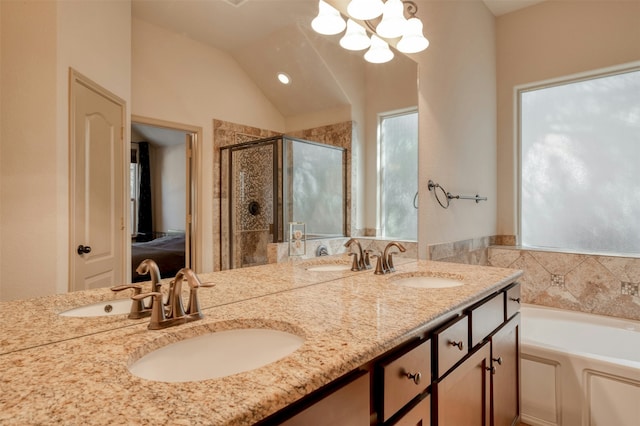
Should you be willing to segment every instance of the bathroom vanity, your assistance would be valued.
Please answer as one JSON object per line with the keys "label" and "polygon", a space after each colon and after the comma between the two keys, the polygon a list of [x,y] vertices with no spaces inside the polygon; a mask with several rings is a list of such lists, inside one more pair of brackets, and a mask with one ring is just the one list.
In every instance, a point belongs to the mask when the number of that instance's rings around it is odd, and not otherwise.
{"label": "bathroom vanity", "polygon": [[[148,319],[131,320],[122,315],[87,318],[61,317],[58,313],[74,306],[113,297],[106,289],[0,304],[4,319],[0,357],[0,424],[205,424],[225,425],[265,424],[407,424],[470,425],[509,424],[518,417],[518,279],[520,271],[505,269],[413,260],[396,263],[396,273],[375,276],[372,270],[357,272],[346,270],[313,272],[307,262],[278,264],[199,275],[201,282],[215,282],[215,287],[199,289],[205,319],[161,330],[147,330]],[[128,367],[148,353],[174,342],[218,331],[255,328],[278,330],[300,336],[305,342],[293,353],[263,367],[213,379],[172,383],[142,379],[131,374]],[[418,288],[405,284],[425,277],[459,281],[456,287]],[[188,363],[188,359],[175,359],[175,364]],[[338,262],[350,261],[345,255]]]}

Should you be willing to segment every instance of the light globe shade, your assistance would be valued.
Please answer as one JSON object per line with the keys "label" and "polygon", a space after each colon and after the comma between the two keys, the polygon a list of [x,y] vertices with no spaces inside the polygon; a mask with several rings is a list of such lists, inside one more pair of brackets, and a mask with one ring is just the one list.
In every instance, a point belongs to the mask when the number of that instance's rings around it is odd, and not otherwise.
{"label": "light globe shade", "polygon": [[367,48],[371,46],[371,41],[367,35],[365,29],[360,25],[356,22],[351,19],[347,19],[347,27],[345,35],[341,39],[339,43],[342,47],[348,50],[359,51]]}
{"label": "light globe shade", "polygon": [[319,0],[319,11],[317,16],[312,21],[311,26],[317,33],[325,35],[335,35],[345,30],[346,24],[339,11],[322,0]]}
{"label": "light globe shade", "polygon": [[401,0],[388,0],[384,5],[383,12],[383,16],[381,21],[376,28],[376,32],[380,37],[389,38],[395,38],[403,35],[407,21],[404,15],[404,6]]}
{"label": "light globe shade", "polygon": [[350,16],[355,19],[362,20],[371,20],[376,18],[380,16],[383,12],[383,8],[384,4],[382,0],[351,0],[347,7],[347,11]]}
{"label": "light globe shade", "polygon": [[388,62],[393,59],[394,55],[389,46],[385,41],[375,35],[372,35],[371,40],[371,46],[364,56],[365,60],[371,63],[384,63]]}
{"label": "light globe shade", "polygon": [[405,33],[398,42],[396,46],[398,50],[404,53],[417,53],[426,49],[429,45],[429,41],[424,36],[422,32],[423,26],[422,21],[414,16],[407,21]]}

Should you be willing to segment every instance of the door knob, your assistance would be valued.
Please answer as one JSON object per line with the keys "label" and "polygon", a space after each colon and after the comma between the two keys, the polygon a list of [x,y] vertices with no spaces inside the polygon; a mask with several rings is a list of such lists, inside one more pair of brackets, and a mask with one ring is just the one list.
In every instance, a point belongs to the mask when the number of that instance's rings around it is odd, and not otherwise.
{"label": "door knob", "polygon": [[77,253],[80,255],[87,254],[91,252],[91,247],[89,246],[79,245],[77,248]]}

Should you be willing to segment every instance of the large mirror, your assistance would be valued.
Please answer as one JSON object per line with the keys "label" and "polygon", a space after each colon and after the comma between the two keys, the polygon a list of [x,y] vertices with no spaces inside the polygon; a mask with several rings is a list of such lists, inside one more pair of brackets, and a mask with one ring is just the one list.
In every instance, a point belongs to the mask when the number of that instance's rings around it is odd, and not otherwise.
{"label": "large mirror", "polygon": [[[160,2],[133,0],[134,25],[140,25],[135,34],[146,34],[150,40],[157,28],[186,36],[231,56],[268,100],[268,108],[256,101],[248,108],[246,116],[232,119],[214,115],[214,129],[214,215],[219,214],[213,224],[213,269],[226,269],[229,257],[244,257],[247,261],[234,264],[251,265],[266,263],[269,229],[251,230],[237,240],[251,242],[234,246],[252,248],[245,253],[229,253],[226,247],[234,245],[219,222],[225,227],[230,195],[223,184],[219,194],[215,191],[228,176],[219,176],[217,169],[222,168],[220,150],[279,134],[345,148],[347,153],[346,179],[349,187],[346,214],[346,235],[390,238],[408,240],[415,239],[417,232],[417,213],[414,207],[417,176],[417,64],[397,51],[392,61],[382,64],[369,64],[363,58],[365,51],[353,52],[339,47],[340,35],[326,36],[315,33],[309,25],[319,10],[317,0],[256,1]],[[276,76],[285,72],[291,84],[281,84]],[[275,118],[260,120],[271,112],[270,107],[275,109]],[[383,129],[385,146],[378,145]],[[401,116],[412,115],[407,121]]]}
{"label": "large mirror", "polygon": [[[311,141],[324,143],[331,138],[332,127],[349,123],[348,132],[351,138],[346,155],[349,168],[347,172],[348,235],[380,236],[379,170],[383,165],[379,156],[378,133],[380,118],[410,111],[417,113],[417,64],[409,58],[397,52],[394,59],[386,64],[369,64],[364,61],[362,52],[348,52],[338,45],[340,36],[322,36],[310,30],[310,22],[317,13],[318,0],[265,0],[165,1],[131,0],[133,73],[143,60],[137,58],[145,44],[158,50],[157,40],[140,40],[150,32],[136,29],[142,25],[148,25],[170,34],[189,38],[202,44],[203,51],[210,49],[225,52],[236,62],[239,68],[280,114],[277,125],[272,126],[254,123],[251,118],[230,120],[211,114],[205,122],[191,122],[178,118],[173,120],[203,128],[205,137],[199,144],[219,143],[219,139],[209,128],[219,120],[250,128],[265,129]],[[219,249],[219,231],[215,217],[199,217],[200,224],[206,227],[194,230],[201,241],[201,252],[193,257],[216,258],[215,250]],[[219,179],[214,168],[219,146],[206,149],[197,173],[213,175],[212,179],[205,179],[199,194],[216,194]],[[177,103],[163,106],[161,119],[171,121],[171,108],[181,111],[189,107]],[[283,70],[294,80],[286,87],[277,81],[275,74]],[[64,260],[60,261],[54,252],[52,259],[44,259],[40,264],[66,268]],[[214,200],[210,209],[203,212],[213,216],[219,207],[219,200]],[[65,250],[64,243],[49,242],[59,253]],[[133,98],[134,114],[138,105],[153,101]],[[54,226],[66,221],[61,213],[50,224]],[[326,129],[321,141],[313,136],[319,129]],[[217,269],[215,260],[207,263],[207,270]],[[224,106],[228,99],[208,99]],[[154,87],[157,94],[174,88]],[[41,294],[32,291],[23,297],[34,297]],[[143,116],[154,118],[153,114],[141,111]],[[3,39],[3,47],[9,46],[10,40]],[[57,278],[65,276],[65,272],[56,272]],[[190,67],[189,61],[185,58],[184,68]],[[34,238],[24,242],[38,244]],[[58,101],[57,108],[67,107]],[[57,147],[59,157],[64,149]],[[388,143],[393,144],[395,140],[392,136]],[[66,237],[61,230],[58,237]],[[20,265],[25,270],[31,265]],[[261,115],[254,112],[252,118]]]}

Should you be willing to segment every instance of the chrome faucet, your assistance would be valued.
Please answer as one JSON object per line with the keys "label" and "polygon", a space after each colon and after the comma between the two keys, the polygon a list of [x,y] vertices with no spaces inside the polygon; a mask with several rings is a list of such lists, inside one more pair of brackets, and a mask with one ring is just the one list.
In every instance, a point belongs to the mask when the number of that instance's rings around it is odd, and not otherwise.
{"label": "chrome faucet", "polygon": [[359,271],[367,269],[371,269],[369,258],[370,250],[363,250],[359,241],[355,238],[351,238],[343,245],[348,248],[351,249],[354,244],[357,247],[358,251],[354,253],[353,251],[349,251],[349,256],[354,256],[351,269],[353,271]]}
{"label": "chrome faucet", "polygon": [[389,251],[394,247],[398,248],[400,252],[404,252],[407,250],[400,243],[393,241],[388,244],[381,255],[377,255],[377,261],[376,268],[374,274],[380,275],[388,273],[395,272],[392,257],[396,252]]}
{"label": "chrome faucet", "polygon": [[[202,284],[196,274],[190,268],[182,268],[176,275],[171,285],[169,293],[167,307],[162,302],[162,292],[153,292],[142,294],[138,294],[131,297],[135,300],[142,300],[147,297],[153,298],[151,317],[148,328],[154,330],[167,328],[176,325],[182,324],[203,318],[199,303],[197,292],[198,288],[203,287],[213,287],[214,283],[208,283]],[[185,279],[190,286],[189,303],[185,312],[182,299],[182,284]]]}

